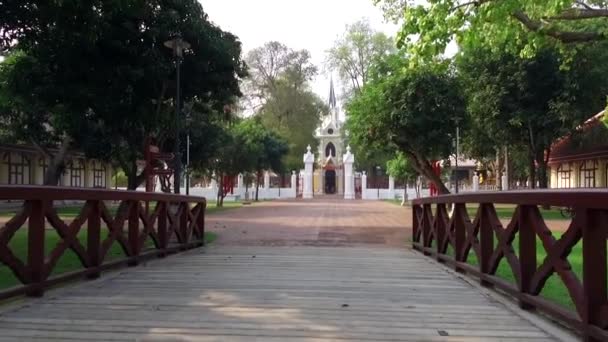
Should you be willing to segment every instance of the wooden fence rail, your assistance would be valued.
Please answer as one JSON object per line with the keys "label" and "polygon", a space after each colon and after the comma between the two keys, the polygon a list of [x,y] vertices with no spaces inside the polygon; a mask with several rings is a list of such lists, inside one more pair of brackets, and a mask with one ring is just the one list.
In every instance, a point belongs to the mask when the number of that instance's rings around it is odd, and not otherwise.
{"label": "wooden fence rail", "polygon": [[[156,256],[163,257],[171,253],[204,245],[206,199],[202,197],[184,196],[167,194],[93,189],[30,186],[0,186],[0,200],[23,201],[23,206],[0,229],[0,262],[11,270],[22,285],[0,292],[0,300],[17,295],[41,296],[45,288],[57,283],[81,277],[97,278],[102,270],[123,264],[134,266],[143,259]],[[82,265],[82,269],[56,276],[51,275],[58,262],[68,249],[73,251]],[[21,228],[27,231],[27,257],[22,261],[11,248],[10,241]],[[61,218],[52,201],[75,201],[81,208],[73,219]],[[119,260],[107,260],[108,252],[116,242],[126,257]],[[107,201],[118,201],[122,203],[114,216],[106,206]],[[60,237],[54,246],[45,245],[49,232],[54,232]],[[86,231],[86,243],[82,244],[77,235]],[[145,246],[149,237],[153,242],[153,246]]]}
{"label": "wooden fence rail", "polygon": [[[413,247],[427,255],[432,255],[439,261],[453,265],[457,271],[471,274],[479,278],[482,285],[499,289],[517,298],[523,309],[536,309],[564,322],[580,332],[587,341],[608,341],[607,239],[608,235],[608,190],[587,190],[565,191],[542,190],[460,194],[418,199],[413,201]],[[544,220],[540,209],[543,205],[570,208],[573,215],[568,229],[557,239]],[[576,309],[570,310],[539,296],[549,278],[556,273],[566,289]],[[582,245],[582,282],[568,260],[573,249],[580,241]],[[515,207],[513,215],[508,224],[504,227],[497,214],[495,204],[511,204]],[[503,258],[512,273],[515,283],[509,282],[495,275]],[[537,239],[544,250],[544,260],[537,260]],[[477,259],[478,265],[466,263],[472,250]],[[476,214],[472,221],[468,212],[476,209]]]}

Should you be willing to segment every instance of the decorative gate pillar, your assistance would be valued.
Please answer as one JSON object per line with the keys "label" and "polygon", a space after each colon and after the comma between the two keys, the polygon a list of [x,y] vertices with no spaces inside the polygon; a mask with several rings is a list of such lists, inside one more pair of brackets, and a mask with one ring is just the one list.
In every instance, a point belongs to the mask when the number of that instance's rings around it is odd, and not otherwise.
{"label": "decorative gate pillar", "polygon": [[304,171],[303,186],[303,199],[309,199],[313,198],[313,173],[314,155],[311,151],[310,144],[307,147],[307,153],[303,155],[303,160],[305,167]]}
{"label": "decorative gate pillar", "polygon": [[389,199],[393,200],[395,197],[395,181],[394,177],[390,176],[389,177],[389,189],[388,189],[390,199],[389,197]]}
{"label": "decorative gate pillar", "polygon": [[507,175],[503,175],[501,178],[502,187],[501,187],[503,191],[505,191],[509,190],[508,177]]}
{"label": "decorative gate pillar", "polygon": [[368,199],[366,198],[367,182],[367,175],[366,171],[364,171],[362,172],[361,181],[361,198],[364,199]]}
{"label": "decorative gate pillar", "polygon": [[291,188],[295,194],[297,190],[296,188],[297,184],[296,173],[295,171],[292,171],[291,180]]}
{"label": "decorative gate pillar", "polygon": [[213,189],[214,193],[217,194],[218,185],[217,183],[216,176],[215,172],[213,172],[210,185],[210,188]]}
{"label": "decorative gate pillar", "polygon": [[479,191],[479,177],[478,175],[474,175],[473,178],[472,182],[473,182],[472,186],[472,190],[475,192]]}
{"label": "decorative gate pillar", "polygon": [[244,174],[240,174],[238,175],[237,184],[237,188],[240,189],[244,188],[243,175]]}
{"label": "decorative gate pillar", "polygon": [[269,171],[265,171],[264,176],[264,189],[268,190],[270,187],[270,175]]}
{"label": "decorative gate pillar", "polygon": [[350,200],[355,199],[354,188],[354,179],[353,170],[354,156],[351,152],[350,146],[347,146],[347,152],[343,155],[343,160],[345,175],[344,199]]}

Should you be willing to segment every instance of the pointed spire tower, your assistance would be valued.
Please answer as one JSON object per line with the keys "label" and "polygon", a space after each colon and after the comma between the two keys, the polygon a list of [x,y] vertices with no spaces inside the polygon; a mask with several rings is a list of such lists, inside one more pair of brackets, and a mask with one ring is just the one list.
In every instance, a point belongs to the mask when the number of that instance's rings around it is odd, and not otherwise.
{"label": "pointed spire tower", "polygon": [[338,124],[337,111],[337,100],[335,94],[333,79],[333,74],[330,78],[330,90],[328,104],[330,109],[330,113],[332,122],[336,125]]}

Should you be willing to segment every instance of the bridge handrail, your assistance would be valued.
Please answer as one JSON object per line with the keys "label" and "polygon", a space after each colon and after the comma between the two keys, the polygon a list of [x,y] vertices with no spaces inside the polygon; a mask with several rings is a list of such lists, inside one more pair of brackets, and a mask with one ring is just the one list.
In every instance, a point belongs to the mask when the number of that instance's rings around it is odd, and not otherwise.
{"label": "bridge handrail", "polygon": [[[476,276],[484,286],[497,288],[516,298],[523,309],[537,309],[565,323],[580,332],[587,341],[608,341],[608,285],[607,256],[608,221],[608,190],[594,189],[578,190],[537,190],[472,193],[423,198],[412,201],[413,221],[413,248],[452,266],[458,271]],[[539,208],[545,206],[566,207],[572,218],[567,230],[557,239],[547,226]],[[555,274],[566,288],[576,309],[572,310],[543,298],[539,295],[545,286],[547,279]],[[573,268],[567,257],[578,242],[582,242],[582,282]],[[508,224],[503,227],[496,210],[495,204],[514,204],[514,212]],[[516,281],[509,282],[495,275],[503,258]],[[537,238],[545,256],[543,260],[537,259]],[[469,254],[474,254],[479,262],[476,266],[468,263]],[[475,217],[471,219],[468,212],[471,208],[476,211]]]}
{"label": "bridge handrail", "polygon": [[[204,245],[206,199],[202,197],[132,191],[39,186],[9,186],[0,186],[0,200],[23,201],[23,205],[0,228],[0,262],[9,268],[22,285],[0,292],[0,300],[18,295],[41,296],[46,288],[57,283],[81,277],[98,278],[102,270],[121,265],[135,266],[143,259],[153,257],[163,257],[168,254]],[[80,261],[82,269],[73,272],[51,276],[58,262],[68,249],[72,250]],[[74,201],[82,206],[73,219],[61,218],[52,201]],[[20,230],[27,230],[27,252],[22,261],[9,244]],[[118,260],[108,260],[108,255],[113,244],[119,244],[126,257]],[[55,245],[45,250],[48,232],[57,232],[58,238]],[[122,202],[114,215],[105,204],[110,201]],[[86,229],[86,241],[79,241],[78,234]],[[154,246],[146,245],[148,239],[152,240]]]}

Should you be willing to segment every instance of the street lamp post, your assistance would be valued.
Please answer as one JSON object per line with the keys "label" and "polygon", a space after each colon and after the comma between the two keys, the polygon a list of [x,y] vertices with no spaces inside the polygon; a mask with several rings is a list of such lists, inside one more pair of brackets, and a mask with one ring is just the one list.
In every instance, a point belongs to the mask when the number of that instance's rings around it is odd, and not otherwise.
{"label": "street lamp post", "polygon": [[175,112],[175,133],[174,131],[175,138],[174,153],[175,157],[174,180],[174,193],[179,194],[180,192],[182,164],[180,149],[180,128],[181,106],[181,95],[180,90],[181,72],[180,68],[184,50],[190,48],[190,44],[182,39],[179,34],[172,39],[165,42],[164,45],[168,48],[172,49],[175,58],[176,66],[176,83]]}
{"label": "street lamp post", "polygon": [[186,188],[186,195],[189,195],[190,191],[190,137],[189,128],[187,134],[186,160]]}
{"label": "street lamp post", "polygon": [[455,167],[455,171],[454,175],[455,181],[455,193],[458,194],[459,192],[459,187],[458,170],[459,150],[459,124],[460,118],[456,118],[456,150]]}

